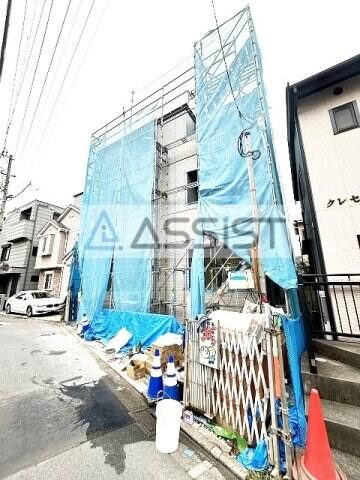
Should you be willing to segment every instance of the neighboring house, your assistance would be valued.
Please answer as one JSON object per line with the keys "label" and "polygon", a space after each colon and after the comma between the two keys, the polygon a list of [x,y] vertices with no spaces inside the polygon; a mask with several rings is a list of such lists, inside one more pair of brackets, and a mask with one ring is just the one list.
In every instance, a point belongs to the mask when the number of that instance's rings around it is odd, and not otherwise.
{"label": "neighboring house", "polygon": [[21,290],[37,289],[39,279],[38,272],[34,269],[36,256],[38,249],[38,233],[45,223],[50,220],[56,221],[65,210],[61,207],[37,200],[31,202],[8,213],[6,217],[0,237],[1,251],[1,260],[7,263],[10,268],[6,271],[0,271],[0,294],[3,300]]}
{"label": "neighboring house", "polygon": [[[47,222],[40,231],[38,235],[39,239],[39,246],[35,266],[39,276],[38,283],[38,288],[46,290],[63,299],[66,297],[69,278],[72,255],[72,249],[77,238],[78,234],[80,218],[80,209],[71,203],[57,220],[52,219]],[[81,193],[74,197],[77,204],[81,205]]]}
{"label": "neighboring house", "polygon": [[[296,266],[298,273],[305,273],[309,272],[310,268],[309,264],[308,247],[308,241],[306,238],[305,232],[304,223],[302,219],[297,219],[299,220],[294,220],[293,224],[296,237],[299,244],[297,249],[295,246],[294,252],[295,256]],[[297,254],[300,250],[300,255]]]}
{"label": "neighboring house", "polygon": [[81,193],[76,194],[73,196],[73,200],[72,204],[80,210],[81,210],[82,201],[83,197],[83,192],[79,192]]}
{"label": "neighboring house", "polygon": [[[358,311],[360,304],[356,288],[353,296],[351,291],[352,285],[347,284],[342,291],[338,291],[331,282],[345,282],[351,280],[359,280],[360,266],[360,117],[359,112],[360,100],[360,54],[313,76],[287,87],[287,119],[289,151],[295,201],[300,201],[304,225],[303,254],[308,253],[312,272],[318,275],[317,280],[324,289],[329,315],[335,318],[331,327],[346,333],[359,332],[360,322]],[[348,274],[335,278],[335,274]],[[322,317],[327,315],[323,310]],[[357,274],[356,278],[349,274]],[[346,296],[349,289],[350,297]]]}

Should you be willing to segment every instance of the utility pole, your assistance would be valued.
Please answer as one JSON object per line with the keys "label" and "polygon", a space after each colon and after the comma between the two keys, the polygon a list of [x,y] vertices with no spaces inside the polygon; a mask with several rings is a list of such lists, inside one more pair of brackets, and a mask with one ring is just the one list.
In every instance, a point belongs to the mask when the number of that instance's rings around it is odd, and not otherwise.
{"label": "utility pole", "polygon": [[4,187],[3,185],[2,192],[3,194],[2,197],[0,215],[0,232],[2,231],[5,213],[6,204],[8,197],[9,184],[11,175],[12,161],[13,163],[14,159],[12,155],[7,155],[7,152],[3,151],[1,155],[3,157],[7,158],[8,162],[6,172],[1,170],[0,174],[5,175]]}
{"label": "utility pole", "polygon": [[10,16],[12,4],[12,0],[8,0],[7,7],[6,15],[3,33],[3,37],[1,49],[0,60],[0,82],[1,80],[2,74],[5,57],[6,48],[8,35],[9,26],[10,20]]}

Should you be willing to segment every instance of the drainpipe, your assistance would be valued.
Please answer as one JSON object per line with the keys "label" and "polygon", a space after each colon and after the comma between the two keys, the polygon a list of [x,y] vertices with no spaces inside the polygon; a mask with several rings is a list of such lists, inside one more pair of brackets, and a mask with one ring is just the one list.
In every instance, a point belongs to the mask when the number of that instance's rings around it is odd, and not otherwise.
{"label": "drainpipe", "polygon": [[[65,232],[65,239],[63,253],[62,258],[64,258],[66,254],[67,247],[69,235],[70,229],[69,231]],[[62,283],[64,271],[65,265],[66,267],[66,261],[65,264],[63,262],[60,274],[60,285],[59,296],[60,298],[62,287]]]}
{"label": "drainpipe", "polygon": [[29,253],[28,257],[27,262],[25,273],[24,275],[23,286],[22,290],[25,290],[26,281],[29,269],[30,261],[32,255],[32,251],[34,239],[36,224],[37,217],[39,208],[39,204],[36,205],[35,216],[33,222],[32,236],[31,236]]}

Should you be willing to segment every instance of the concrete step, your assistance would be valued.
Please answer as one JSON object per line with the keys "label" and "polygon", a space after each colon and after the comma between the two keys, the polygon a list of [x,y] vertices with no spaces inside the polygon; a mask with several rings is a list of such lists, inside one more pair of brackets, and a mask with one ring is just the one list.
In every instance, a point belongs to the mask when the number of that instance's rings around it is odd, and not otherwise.
{"label": "concrete step", "polygon": [[360,457],[354,456],[336,449],[332,449],[333,456],[336,462],[341,468],[343,472],[347,475],[347,480],[360,480]]}
{"label": "concrete step", "polygon": [[314,339],[313,342],[317,353],[323,356],[345,363],[354,367],[360,369],[360,342],[327,341],[327,340]]}
{"label": "concrete step", "polygon": [[310,373],[308,359],[305,353],[302,358],[302,375],[305,394],[309,395],[311,388],[315,388],[319,391],[321,399],[324,399],[351,405],[360,406],[360,370],[354,367],[335,360],[330,359],[316,354],[316,362],[318,373],[317,375]]}
{"label": "concrete step", "polygon": [[[360,407],[340,403],[324,399],[322,399],[321,402],[322,407],[330,444],[332,448],[337,449],[352,455],[356,455],[360,456]],[[308,409],[308,405],[309,397],[306,397],[306,412]],[[340,462],[338,463],[342,466]]]}

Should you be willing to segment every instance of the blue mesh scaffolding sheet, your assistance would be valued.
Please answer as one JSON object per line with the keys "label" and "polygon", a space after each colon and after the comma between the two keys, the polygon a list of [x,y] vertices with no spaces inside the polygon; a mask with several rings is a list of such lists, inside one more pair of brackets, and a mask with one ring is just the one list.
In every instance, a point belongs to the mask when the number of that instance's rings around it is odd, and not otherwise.
{"label": "blue mesh scaffolding sheet", "polygon": [[119,310],[141,312],[148,312],[150,308],[153,242],[152,227],[152,207],[151,203],[154,173],[155,129],[155,122],[151,121],[123,138],[123,146],[122,165],[120,183],[120,200],[118,213],[117,232],[121,240],[121,244],[114,254],[113,274],[113,289],[115,308]]}
{"label": "blue mesh scaffolding sheet", "polygon": [[151,199],[153,179],[153,163],[155,148],[155,120],[147,121],[143,120],[135,123],[136,127],[131,131],[131,125],[128,120],[115,135],[103,135],[94,139],[91,145],[82,210],[79,241],[80,264],[82,283],[79,317],[85,312],[90,321],[102,310],[109,284],[110,273],[112,267],[113,299],[116,309],[144,312],[148,312],[150,302],[152,247],[151,216]]}
{"label": "blue mesh scaffolding sheet", "polygon": [[[269,116],[262,74],[261,56],[256,39],[249,6],[217,29],[210,32],[201,40],[195,44],[195,61],[197,132],[199,155],[199,198],[198,215],[203,224],[203,232],[216,238],[238,256],[251,264],[251,248],[255,239],[255,229],[244,138],[239,137],[241,133],[250,132],[257,206],[259,213],[259,233],[258,238],[261,262],[266,275],[282,288],[290,292],[296,292],[297,280],[288,233],[279,177],[276,164]],[[204,266],[199,253],[191,271],[191,316],[204,312],[203,294],[198,289],[204,287],[201,277]],[[303,415],[303,396],[300,389],[295,388],[299,415]],[[292,377],[298,386],[302,383],[298,370],[291,369]],[[295,301],[292,311],[296,311],[297,295],[290,295]]]}
{"label": "blue mesh scaffolding sheet", "polygon": [[108,286],[115,242],[117,238],[114,223],[116,215],[118,201],[119,181],[121,162],[121,140],[106,148],[103,141],[99,140],[91,144],[90,149],[82,207],[79,236],[79,263],[81,278],[81,290],[78,319],[85,313],[90,321],[102,310]]}

